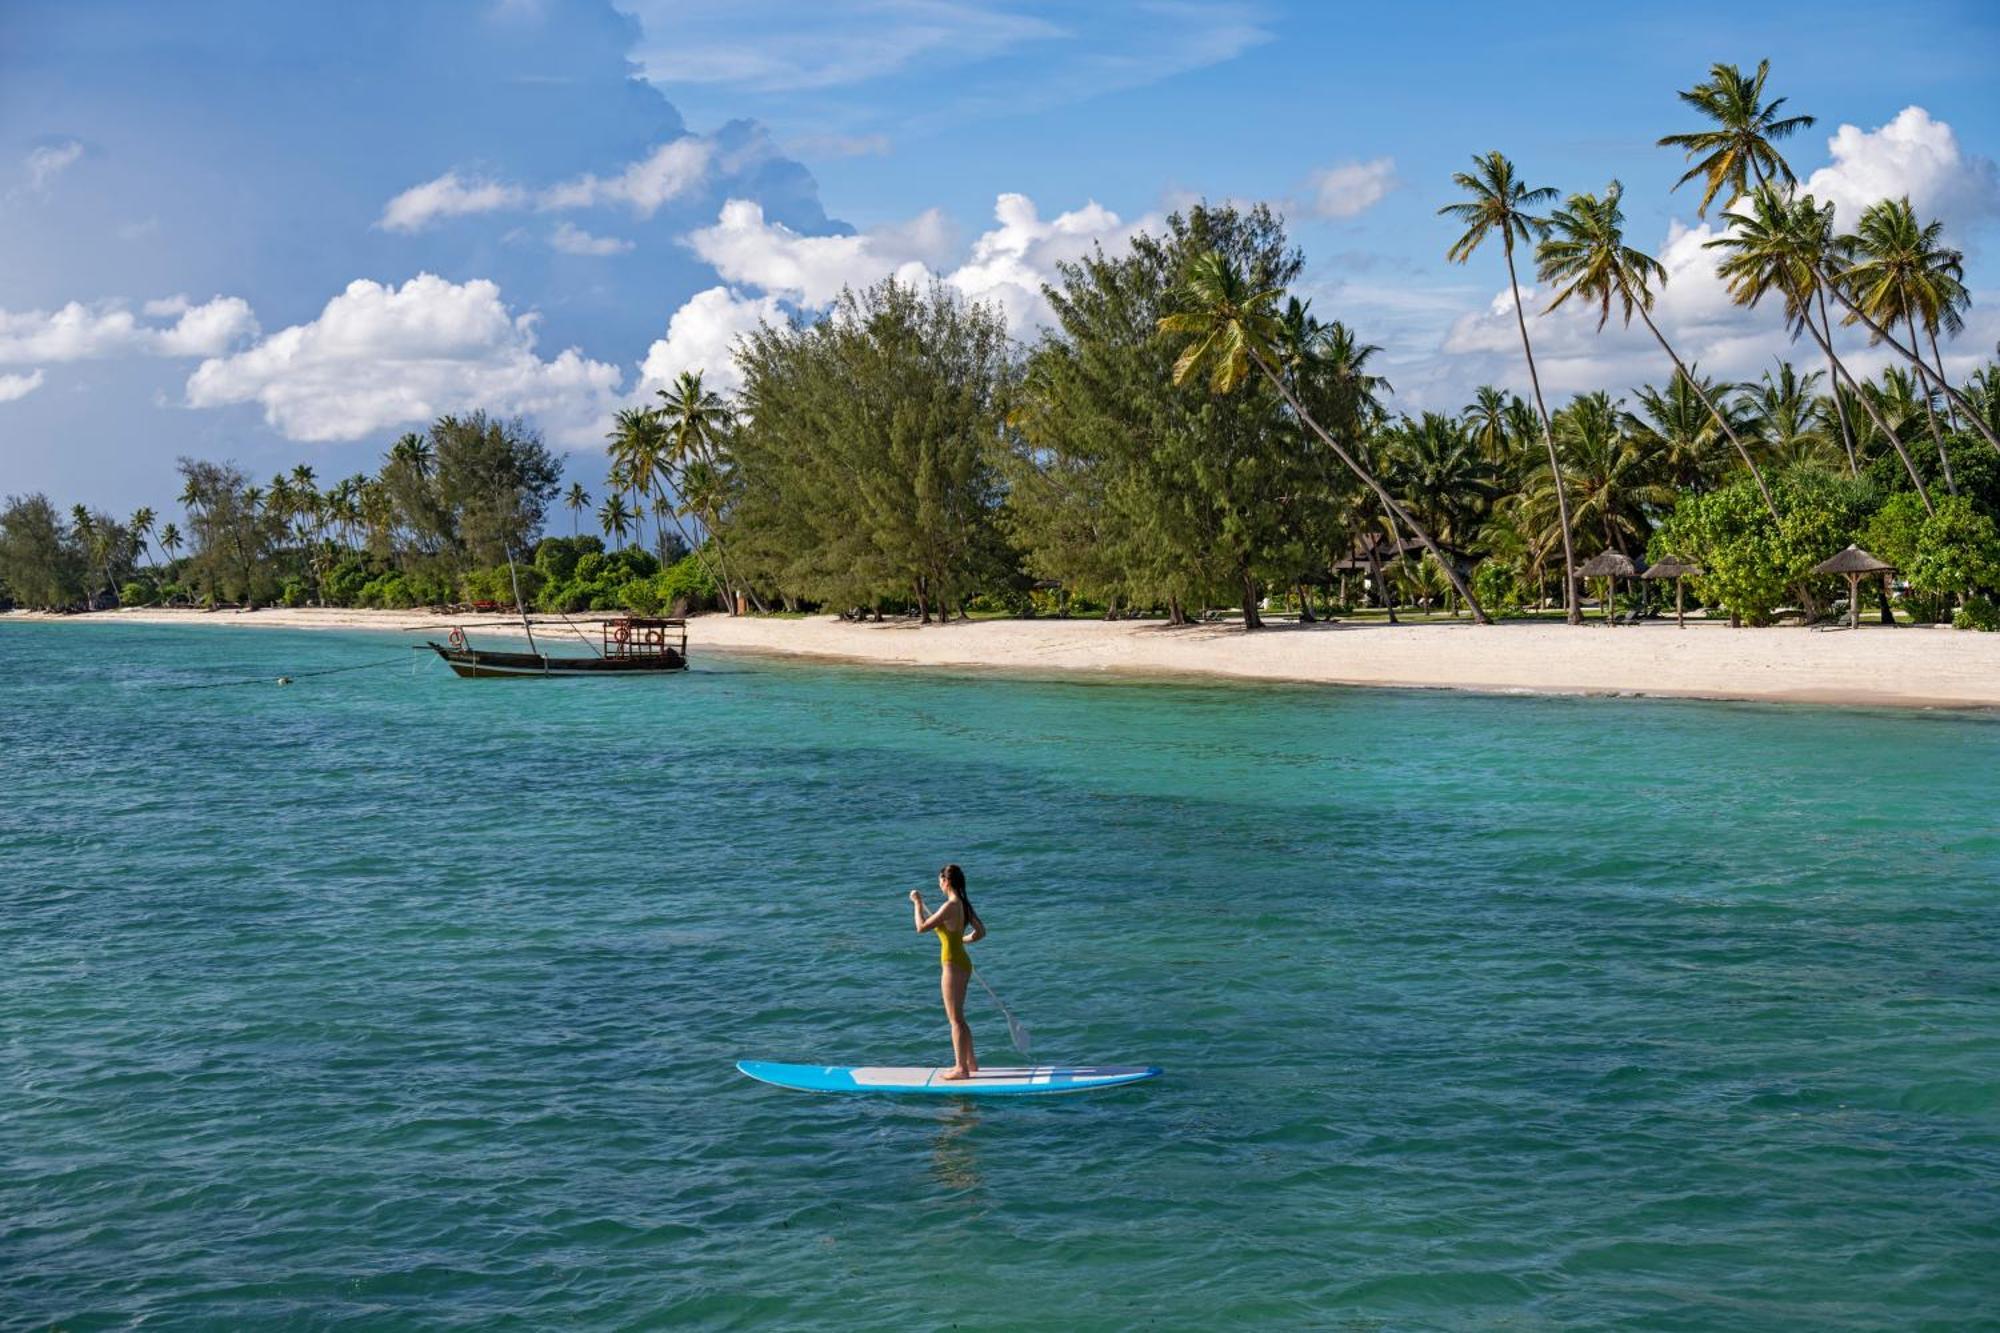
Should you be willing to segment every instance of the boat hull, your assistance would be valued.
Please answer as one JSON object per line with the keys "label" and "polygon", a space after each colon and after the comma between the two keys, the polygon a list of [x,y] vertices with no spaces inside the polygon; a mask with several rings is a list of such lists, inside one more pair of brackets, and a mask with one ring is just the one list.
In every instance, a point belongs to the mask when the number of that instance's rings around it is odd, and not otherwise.
{"label": "boat hull", "polygon": [[671,647],[656,653],[598,657],[556,657],[533,653],[516,653],[454,648],[431,641],[428,645],[460,678],[618,677],[663,674],[687,669],[686,657]]}

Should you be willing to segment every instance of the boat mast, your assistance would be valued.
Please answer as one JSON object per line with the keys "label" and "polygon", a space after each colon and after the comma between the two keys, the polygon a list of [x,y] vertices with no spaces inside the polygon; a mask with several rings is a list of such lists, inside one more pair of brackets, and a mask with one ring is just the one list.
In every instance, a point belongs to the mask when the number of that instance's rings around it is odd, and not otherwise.
{"label": "boat mast", "polygon": [[517,606],[529,644],[530,652],[539,655],[539,649],[535,643],[532,627],[526,614],[524,604],[521,597],[515,565],[509,545],[507,549],[507,559],[510,575],[510,579]]}

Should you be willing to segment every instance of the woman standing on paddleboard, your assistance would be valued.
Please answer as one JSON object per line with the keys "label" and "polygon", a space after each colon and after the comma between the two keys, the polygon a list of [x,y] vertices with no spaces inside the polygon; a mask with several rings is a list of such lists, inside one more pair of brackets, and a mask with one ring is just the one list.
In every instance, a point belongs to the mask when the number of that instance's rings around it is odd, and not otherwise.
{"label": "woman standing on paddleboard", "polygon": [[987,931],[969,901],[964,873],[957,864],[949,864],[939,871],[938,883],[945,900],[936,912],[927,914],[920,889],[910,891],[916,932],[935,931],[940,938],[942,998],[952,1037],[954,1068],[942,1077],[951,1080],[966,1079],[978,1070],[971,1030],[964,1014],[966,990],[974,968],[964,945],[981,940]]}

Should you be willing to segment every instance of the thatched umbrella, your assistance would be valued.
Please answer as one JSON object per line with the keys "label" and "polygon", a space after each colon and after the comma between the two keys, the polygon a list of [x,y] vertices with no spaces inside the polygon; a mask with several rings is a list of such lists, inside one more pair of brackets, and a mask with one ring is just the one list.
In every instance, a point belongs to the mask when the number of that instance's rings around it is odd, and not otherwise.
{"label": "thatched umbrella", "polygon": [[1894,566],[1851,543],[1847,548],[1833,557],[1813,567],[1813,574],[1837,574],[1846,576],[1850,585],[1849,614],[1850,628],[1858,629],[1858,583],[1864,575],[1883,574],[1893,570]]}
{"label": "thatched umbrella", "polygon": [[1613,623],[1612,605],[1616,579],[1640,576],[1642,568],[1629,557],[1615,550],[1602,552],[1593,557],[1577,568],[1576,572],[1579,577],[1601,577],[1606,579],[1607,594],[1604,601],[1606,623]]}
{"label": "thatched umbrella", "polygon": [[1701,565],[1683,560],[1676,556],[1668,556],[1650,566],[1640,577],[1649,580],[1673,579],[1676,593],[1675,599],[1677,627],[1684,628],[1684,604],[1683,581],[1684,577],[1701,575],[1706,571]]}

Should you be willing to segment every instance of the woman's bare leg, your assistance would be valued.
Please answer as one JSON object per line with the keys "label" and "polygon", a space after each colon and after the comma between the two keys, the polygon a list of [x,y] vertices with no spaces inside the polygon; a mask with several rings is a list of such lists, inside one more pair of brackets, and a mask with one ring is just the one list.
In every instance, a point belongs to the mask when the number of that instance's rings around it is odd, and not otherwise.
{"label": "woman's bare leg", "polygon": [[969,977],[969,969],[956,966],[947,966],[941,969],[941,989],[944,1006],[951,1031],[955,1066],[944,1077],[951,1080],[967,1078],[978,1069],[971,1030],[964,1016],[964,1003]]}

